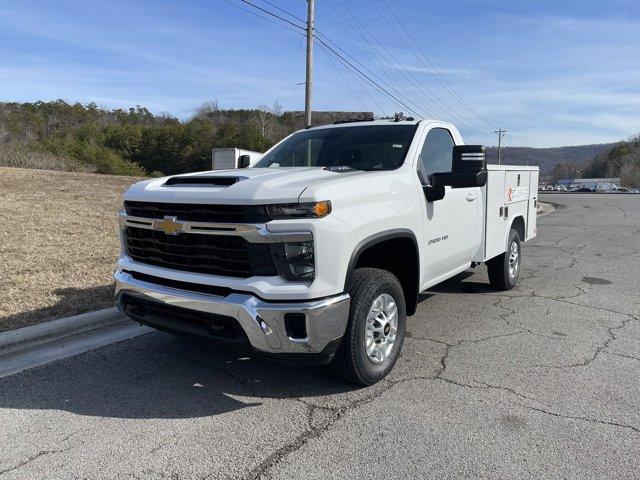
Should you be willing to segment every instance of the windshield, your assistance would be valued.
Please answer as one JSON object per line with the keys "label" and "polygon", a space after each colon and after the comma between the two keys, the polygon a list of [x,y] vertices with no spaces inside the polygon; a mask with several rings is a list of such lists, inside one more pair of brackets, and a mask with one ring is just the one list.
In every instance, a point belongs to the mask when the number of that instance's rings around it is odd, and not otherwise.
{"label": "windshield", "polygon": [[296,133],[284,141],[261,159],[253,168],[302,167],[347,167],[360,170],[392,170],[398,168],[403,162],[418,125],[375,125],[377,126],[338,127],[306,130]]}

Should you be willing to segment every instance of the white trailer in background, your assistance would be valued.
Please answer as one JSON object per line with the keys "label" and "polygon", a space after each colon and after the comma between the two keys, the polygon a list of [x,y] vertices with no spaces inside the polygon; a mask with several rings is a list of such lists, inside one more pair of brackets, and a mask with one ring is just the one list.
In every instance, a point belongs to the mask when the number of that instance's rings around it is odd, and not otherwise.
{"label": "white trailer in background", "polygon": [[240,157],[245,155],[249,156],[250,161],[249,165],[253,165],[255,163],[262,157],[262,153],[253,151],[236,148],[216,148],[212,150],[212,170],[220,170],[235,169],[240,167],[239,162]]}

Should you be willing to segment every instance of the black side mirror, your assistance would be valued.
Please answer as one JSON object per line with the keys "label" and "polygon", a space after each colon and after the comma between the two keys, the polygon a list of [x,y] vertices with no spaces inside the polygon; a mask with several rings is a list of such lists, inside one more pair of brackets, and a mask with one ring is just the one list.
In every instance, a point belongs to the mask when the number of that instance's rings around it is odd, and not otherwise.
{"label": "black side mirror", "polygon": [[485,147],[481,145],[461,145],[459,146],[454,146],[452,154],[452,171],[479,171],[486,170],[486,154]]}
{"label": "black side mirror", "polygon": [[431,184],[435,186],[451,186],[452,188],[479,187],[486,185],[487,179],[485,148],[480,145],[463,145],[453,147],[452,158],[452,171],[444,173],[434,173],[431,177]]}
{"label": "black side mirror", "polygon": [[422,185],[423,191],[427,202],[432,202],[440,200],[444,198],[445,194],[445,190],[444,186],[435,186],[429,185],[421,169],[418,169],[417,173],[420,181]]}
{"label": "black side mirror", "polygon": [[423,185],[423,191],[425,195],[427,202],[432,202],[440,200],[444,198],[445,194],[445,186],[439,186]]}
{"label": "black side mirror", "polygon": [[248,168],[251,162],[250,156],[248,155],[240,155],[238,159],[238,168]]}

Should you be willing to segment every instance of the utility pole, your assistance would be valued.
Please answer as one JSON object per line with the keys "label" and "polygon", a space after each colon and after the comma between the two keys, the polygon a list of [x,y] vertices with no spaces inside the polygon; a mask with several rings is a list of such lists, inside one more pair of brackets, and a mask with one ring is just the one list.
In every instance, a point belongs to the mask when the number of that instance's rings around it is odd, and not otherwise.
{"label": "utility pole", "polygon": [[498,135],[498,163],[500,166],[501,162],[501,144],[503,136],[508,132],[506,131],[501,128],[498,130],[493,132]]}
{"label": "utility pole", "polygon": [[312,93],[313,60],[313,47],[314,25],[314,0],[307,0],[308,4],[307,21],[307,31],[306,54],[306,72],[305,95],[305,119],[307,128],[311,126]]}

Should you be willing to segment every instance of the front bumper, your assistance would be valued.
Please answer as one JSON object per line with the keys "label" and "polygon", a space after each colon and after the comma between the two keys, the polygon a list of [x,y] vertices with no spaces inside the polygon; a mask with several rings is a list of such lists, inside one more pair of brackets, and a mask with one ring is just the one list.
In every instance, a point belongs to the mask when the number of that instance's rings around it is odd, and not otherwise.
{"label": "front bumper", "polygon": [[[244,333],[251,349],[260,353],[285,356],[303,354],[313,354],[331,357],[334,353],[345,331],[349,314],[350,298],[346,293],[319,300],[294,302],[268,302],[249,294],[241,293],[232,293],[224,297],[164,286],[134,278],[130,273],[120,270],[115,274],[116,288],[116,303],[121,311],[136,320],[158,328],[184,334],[192,335],[198,331],[171,317],[176,308],[235,319]],[[133,316],[127,308],[127,302],[130,298],[154,302],[154,305],[166,306],[167,314],[148,319],[144,314]],[[291,338],[287,333],[285,325],[285,314],[305,314],[306,338]],[[202,337],[210,337],[203,332]],[[225,339],[220,339],[220,343],[225,343]]]}

